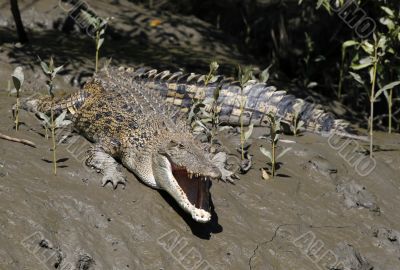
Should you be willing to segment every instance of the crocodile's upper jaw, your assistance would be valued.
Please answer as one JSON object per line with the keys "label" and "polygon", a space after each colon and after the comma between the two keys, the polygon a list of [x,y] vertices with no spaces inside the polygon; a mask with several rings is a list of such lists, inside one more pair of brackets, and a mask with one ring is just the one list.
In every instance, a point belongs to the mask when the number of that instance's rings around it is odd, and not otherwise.
{"label": "crocodile's upper jaw", "polygon": [[201,223],[205,223],[211,221],[210,204],[210,194],[209,190],[211,185],[211,179],[220,177],[220,173],[216,168],[210,167],[208,173],[202,174],[189,171],[186,167],[175,164],[168,157],[161,154],[156,154],[153,158],[153,173],[157,183],[160,187],[165,190],[175,199],[182,209],[191,215],[194,220]]}

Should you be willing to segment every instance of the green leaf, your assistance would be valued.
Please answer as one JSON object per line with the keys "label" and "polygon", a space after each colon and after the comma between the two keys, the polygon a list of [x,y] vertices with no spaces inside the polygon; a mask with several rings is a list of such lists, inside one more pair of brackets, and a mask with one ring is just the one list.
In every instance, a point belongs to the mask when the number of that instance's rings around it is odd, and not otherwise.
{"label": "green leaf", "polygon": [[209,132],[209,130],[200,120],[196,120],[195,123],[196,124],[202,128],[207,132]]}
{"label": "green leaf", "polygon": [[293,105],[293,109],[295,116],[298,116],[305,103],[305,101],[301,99],[296,99],[296,103]]}
{"label": "green leaf", "polygon": [[363,41],[361,44],[362,49],[368,54],[371,55],[374,53],[374,46],[370,43],[367,41]]}
{"label": "green leaf", "polygon": [[276,143],[277,145],[278,140],[279,142],[280,135],[278,134],[276,134],[274,138],[275,145]]}
{"label": "green leaf", "polygon": [[305,122],[301,120],[300,120],[297,125],[297,130],[300,130],[304,128],[304,126]]}
{"label": "green leaf", "polygon": [[370,67],[368,72],[370,79],[370,83],[372,83],[374,79],[373,76],[374,78],[374,68],[372,65],[371,69]]}
{"label": "green leaf", "polygon": [[208,82],[209,83],[213,83],[217,81],[218,80],[218,76],[216,76],[212,75]]}
{"label": "green leaf", "polygon": [[380,20],[379,20],[381,24],[385,25],[388,29],[389,31],[393,31],[395,28],[395,23],[393,22],[394,21],[388,18],[380,18]]}
{"label": "green leaf", "polygon": [[386,85],[377,91],[374,98],[377,99],[382,93],[383,92],[393,88],[398,85],[400,85],[400,81],[397,81],[390,83]]}
{"label": "green leaf", "polygon": [[381,50],[385,51],[386,47],[387,40],[385,36],[383,36],[379,39],[377,47],[383,49]]}
{"label": "green leaf", "polygon": [[51,73],[48,66],[45,62],[41,61],[40,64],[42,69],[44,73],[48,75],[51,74]]}
{"label": "green leaf", "polygon": [[277,156],[276,160],[277,159],[278,159],[285,155],[288,151],[292,150],[292,148],[290,147],[285,149]]}
{"label": "green leaf", "polygon": [[243,68],[239,66],[239,79],[240,83],[242,86],[246,84],[253,76],[253,68],[251,66],[247,66],[243,67]]}
{"label": "green leaf", "polygon": [[267,82],[270,76],[270,75],[269,71],[273,64],[271,64],[261,72],[260,77],[260,82],[265,83]]}
{"label": "green leaf", "polygon": [[210,64],[209,69],[210,69],[210,73],[213,74],[218,70],[219,66],[219,65],[216,61],[212,61]]}
{"label": "green leaf", "polygon": [[290,140],[283,139],[279,141],[283,143],[295,144],[297,142]]}
{"label": "green leaf", "polygon": [[17,91],[19,91],[24,81],[24,76],[23,72],[22,67],[19,66],[15,68],[12,75],[13,84]]}
{"label": "green leaf", "polygon": [[43,113],[41,112],[37,112],[37,115],[43,120],[42,123],[43,126],[47,126],[50,127],[50,117],[49,117]]}
{"label": "green leaf", "polygon": [[104,38],[100,38],[97,45],[97,49],[98,51],[104,42]]}
{"label": "green leaf", "polygon": [[316,5],[316,9],[319,9],[322,5],[324,1],[325,0],[318,0],[317,4]]}
{"label": "green leaf", "polygon": [[66,116],[67,111],[63,111],[55,120],[55,125],[56,127],[60,127]]}
{"label": "green leaf", "polygon": [[248,130],[244,133],[244,140],[247,141],[250,137],[253,131],[254,124],[252,122],[249,126]]}
{"label": "green leaf", "polygon": [[55,68],[54,67],[53,74],[56,75],[63,67],[63,65],[60,66]]}
{"label": "green leaf", "polygon": [[383,6],[379,7],[388,15],[390,16],[388,17],[394,18],[395,16],[394,11],[387,7]]}
{"label": "green leaf", "polygon": [[355,45],[359,45],[359,42],[354,40],[347,40],[349,41],[345,41],[342,45],[342,48],[345,49],[348,47],[355,46]]}
{"label": "green leaf", "polygon": [[367,57],[362,59],[358,62],[360,63],[353,63],[351,64],[351,68],[354,70],[360,70],[368,67],[374,64],[373,63],[373,62],[371,57]]}
{"label": "green leaf", "polygon": [[318,86],[318,83],[316,82],[311,82],[306,86],[309,90],[310,89],[314,88]]}
{"label": "green leaf", "polygon": [[359,83],[363,85],[366,83],[364,81],[359,74],[351,72],[348,73],[353,77],[354,81],[355,80]]}
{"label": "green leaf", "polygon": [[390,103],[390,99],[388,91],[384,91],[383,93],[385,97],[388,102],[389,103]]}
{"label": "green leaf", "polygon": [[271,160],[272,162],[272,156],[271,152],[267,150],[263,147],[260,147],[260,149],[261,153]]}

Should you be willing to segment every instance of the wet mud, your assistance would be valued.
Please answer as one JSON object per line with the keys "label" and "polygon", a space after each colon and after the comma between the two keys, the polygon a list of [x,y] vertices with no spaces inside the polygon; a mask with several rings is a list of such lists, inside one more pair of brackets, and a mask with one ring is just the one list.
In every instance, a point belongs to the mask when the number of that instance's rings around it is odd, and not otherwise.
{"label": "wet mud", "polygon": [[[293,149],[281,158],[277,177],[263,180],[260,169],[267,167],[267,161],[258,148],[262,145],[269,150],[270,144],[258,137],[269,130],[257,127],[252,136],[249,153],[252,157],[252,168],[233,184],[215,181],[211,188],[213,218],[209,224],[197,224],[181,210],[168,194],[147,187],[125,169],[128,180],[126,187],[113,190],[111,186],[101,187],[99,174],[85,166],[85,152],[91,144],[76,133],[65,131],[59,137],[67,136],[57,147],[58,168],[56,177],[52,172],[51,140],[44,138],[45,131],[34,115],[23,111],[20,116],[22,123],[18,132],[14,131],[11,110],[16,98],[6,93],[7,83],[15,66],[21,64],[25,66],[26,74],[23,97],[36,93],[46,93],[45,80],[34,60],[40,47],[38,43],[47,32],[35,35],[32,47],[20,48],[9,40],[0,46],[0,132],[12,136],[31,140],[36,144],[36,148],[0,139],[0,269],[249,269],[296,269],[305,270],[314,269],[395,270],[400,268],[400,135],[376,132],[375,144],[381,149],[373,154],[374,166],[363,151],[351,151],[355,146],[360,150],[369,148],[363,142],[349,141],[348,147],[341,148],[328,139],[308,133],[298,137],[284,135],[284,139],[294,140],[294,144],[280,143],[278,152],[289,146]],[[84,79],[79,70],[87,70],[90,75],[91,60],[86,52],[88,45],[77,41],[76,35],[70,41],[81,45],[68,52],[65,47],[60,53],[61,61],[68,59],[67,71],[57,81],[57,93],[74,91]],[[239,136],[222,131],[218,137],[232,161],[240,160],[236,148]],[[143,62],[128,54],[124,62],[139,64]],[[9,31],[7,22],[2,22],[1,33]],[[190,59],[189,68],[205,51]],[[56,10],[48,16],[52,18],[60,16],[61,12]],[[182,54],[172,54],[174,60],[180,58]],[[44,53],[58,55],[55,49]],[[156,58],[150,58],[145,64],[152,64]],[[150,54],[150,48],[147,54],[142,54],[144,60]],[[41,27],[48,25],[42,22]]]}

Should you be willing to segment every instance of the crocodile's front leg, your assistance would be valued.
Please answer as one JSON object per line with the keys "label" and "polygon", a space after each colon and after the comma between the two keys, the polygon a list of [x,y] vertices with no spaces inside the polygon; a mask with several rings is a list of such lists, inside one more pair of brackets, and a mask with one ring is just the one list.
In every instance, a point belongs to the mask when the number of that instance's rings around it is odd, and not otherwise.
{"label": "crocodile's front leg", "polygon": [[122,166],[110,155],[100,146],[96,145],[91,148],[88,152],[88,157],[86,161],[86,165],[94,168],[104,175],[101,181],[102,186],[105,186],[110,181],[115,189],[119,183],[125,186],[126,184],[126,176],[122,172]]}

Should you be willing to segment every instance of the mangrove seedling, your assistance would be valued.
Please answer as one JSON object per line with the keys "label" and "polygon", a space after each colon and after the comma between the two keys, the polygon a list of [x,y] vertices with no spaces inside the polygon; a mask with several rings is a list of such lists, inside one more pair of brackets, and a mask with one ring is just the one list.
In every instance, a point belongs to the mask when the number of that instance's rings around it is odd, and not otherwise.
{"label": "mangrove seedling", "polygon": [[18,66],[19,67],[16,67],[12,75],[12,78],[14,86],[16,90],[16,97],[15,116],[15,130],[18,131],[19,123],[19,116],[20,96],[20,90],[22,85],[24,81],[24,76],[23,72],[22,67]]}
{"label": "mangrove seedling", "polygon": [[[366,40],[360,43],[360,46],[363,50],[368,56],[362,59],[357,62],[352,63],[351,68],[354,70],[360,70],[368,68],[369,72],[368,73],[370,77],[371,87],[369,94],[370,102],[369,130],[370,140],[370,144],[369,153],[372,158],[373,151],[373,142],[374,120],[374,104],[379,96],[383,93],[391,89],[399,84],[399,82],[393,82],[388,84],[376,92],[376,86],[380,84],[378,84],[378,69],[381,69],[380,61],[390,49],[387,44],[387,38],[383,35],[373,33],[373,41],[372,45],[368,40]],[[356,73],[351,73],[354,79],[360,83],[364,83],[363,82],[360,75]]]}
{"label": "mangrove seedling", "polygon": [[[55,130],[59,128],[61,128],[67,126],[73,122],[65,119],[67,112],[68,111],[63,111],[54,121]],[[48,139],[48,134],[47,130],[51,129],[52,124],[51,119],[50,117],[49,117],[45,114],[41,112],[37,112],[38,116],[42,119],[41,124],[46,131],[46,139]]]}
{"label": "mangrove seedling", "polygon": [[[285,149],[280,153],[276,156],[278,142],[281,141],[279,137],[281,133],[281,130],[280,121],[276,119],[275,114],[274,116],[272,113],[268,113],[270,114],[267,114],[269,125],[270,123],[270,133],[271,151],[270,151],[266,149],[262,146],[260,148],[261,153],[267,157],[269,159],[271,167],[271,176],[275,178],[277,167],[277,160],[279,159],[289,151],[293,148],[289,148],[291,147]],[[265,180],[265,173],[263,170],[263,177]],[[290,142],[294,143],[292,141],[288,141],[286,142]]]}
{"label": "mangrove seedling", "polygon": [[292,132],[294,136],[298,136],[304,129],[304,121],[302,120],[300,120],[301,109],[306,101],[299,99],[299,101],[295,103],[295,104],[293,107],[293,112],[292,125],[290,126],[291,132]]}
{"label": "mangrove seedling", "polygon": [[54,116],[54,98],[53,85],[53,81],[58,72],[63,68],[63,65],[62,65],[58,67],[54,67],[54,62],[52,57],[51,56],[48,66],[45,62],[41,61],[40,64],[43,71],[46,75],[48,78],[47,82],[49,96],[51,97],[51,107],[50,126],[52,137],[52,141],[53,161],[54,175],[56,175],[57,169],[56,148],[55,130],[56,128]]}
{"label": "mangrove seedling", "polygon": [[[221,88],[217,86],[214,90],[213,96],[205,99],[204,101],[196,100],[194,96],[192,99],[192,106],[191,106],[188,118],[190,123],[192,123],[192,128],[196,129],[198,127],[207,135],[207,139],[210,143],[212,145],[218,131],[219,121],[219,110],[217,102],[219,97],[220,90]],[[215,75],[219,67],[217,62],[214,61],[210,63],[209,69],[209,73],[204,76],[204,84],[206,88],[209,83],[215,82],[219,78]],[[207,128],[206,124],[211,124],[211,129]],[[203,116],[199,117],[200,113]]]}
{"label": "mangrove seedling", "polygon": [[383,93],[386,99],[387,99],[388,107],[388,133],[391,133],[392,125],[392,108],[393,94],[393,90],[396,86],[400,85],[400,81],[396,81],[386,85],[377,91],[376,95],[375,93],[374,102],[378,99],[379,96]]}
{"label": "mangrove seedling", "polygon": [[[214,139],[217,135],[219,123],[219,110],[217,102],[218,100],[221,88],[218,85],[214,90],[213,96],[212,100],[210,100],[209,104],[205,103],[206,107],[209,105],[211,125],[211,136],[210,141],[212,145]],[[214,61],[210,63],[209,69],[209,73],[206,77],[205,81],[205,85],[207,88],[208,83],[213,82],[218,78],[215,76],[217,71],[219,67],[218,62]]]}
{"label": "mangrove seedling", "polygon": [[99,51],[104,42],[104,37],[105,31],[109,18],[104,19],[99,17],[97,17],[82,9],[81,11],[83,15],[89,23],[93,28],[95,32],[95,71],[97,74],[98,68]]}
{"label": "mangrove seedling", "polygon": [[245,158],[244,153],[245,153],[244,149],[245,139],[243,117],[244,110],[247,102],[246,98],[243,93],[244,88],[246,83],[253,78],[253,71],[252,67],[246,65],[243,69],[239,64],[238,69],[238,77],[240,85],[240,97],[239,101],[240,113],[239,119],[240,123],[240,133],[241,155],[241,159],[244,160]]}

